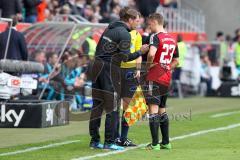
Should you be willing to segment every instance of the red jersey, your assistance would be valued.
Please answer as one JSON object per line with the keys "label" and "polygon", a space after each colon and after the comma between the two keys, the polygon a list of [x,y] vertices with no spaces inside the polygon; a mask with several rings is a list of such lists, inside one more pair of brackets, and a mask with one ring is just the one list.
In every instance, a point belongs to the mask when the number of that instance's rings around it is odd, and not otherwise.
{"label": "red jersey", "polygon": [[179,57],[177,43],[175,39],[169,34],[160,32],[152,36],[150,40],[150,46],[153,46],[157,48],[157,49],[153,62],[156,65],[149,69],[147,76],[147,80],[149,81],[153,81],[163,85],[168,86],[170,85],[171,78],[171,74],[170,65],[172,61],[173,58],[177,58]]}

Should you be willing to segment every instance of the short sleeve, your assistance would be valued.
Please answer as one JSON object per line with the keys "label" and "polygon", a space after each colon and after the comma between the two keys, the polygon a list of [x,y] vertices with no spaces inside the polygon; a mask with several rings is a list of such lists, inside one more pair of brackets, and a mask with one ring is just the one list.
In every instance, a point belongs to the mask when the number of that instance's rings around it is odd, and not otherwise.
{"label": "short sleeve", "polygon": [[151,35],[150,40],[150,46],[155,46],[157,49],[159,45],[159,40],[157,36],[157,34],[153,34],[155,35]]}

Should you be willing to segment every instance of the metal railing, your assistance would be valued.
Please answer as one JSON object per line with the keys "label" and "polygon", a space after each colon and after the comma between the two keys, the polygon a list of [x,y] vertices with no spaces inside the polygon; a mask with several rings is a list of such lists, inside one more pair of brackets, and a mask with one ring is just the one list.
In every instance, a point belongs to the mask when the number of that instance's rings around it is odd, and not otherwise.
{"label": "metal railing", "polygon": [[88,20],[83,17],[79,15],[62,14],[61,14],[54,16],[52,21],[63,22],[73,22],[77,23],[84,22],[89,22]]}
{"label": "metal railing", "polygon": [[163,14],[168,24],[167,26],[167,30],[170,32],[188,32],[205,33],[205,18],[204,14],[200,11],[191,10],[187,9],[181,9],[165,8],[160,6],[160,7],[157,8],[157,12]]}
{"label": "metal railing", "polygon": [[[47,52],[55,52],[59,53],[62,49],[63,46],[67,44],[67,49],[77,48],[79,49],[88,36],[95,36],[100,37],[102,32],[106,28],[107,24],[94,23],[84,22],[77,22],[79,23],[73,22],[45,22],[43,23],[36,23],[23,32],[24,35],[26,39],[27,45],[28,50],[30,54],[38,50],[41,50]],[[68,39],[72,30],[73,30],[73,34],[68,44],[67,38]],[[75,28],[74,30],[72,29]]]}

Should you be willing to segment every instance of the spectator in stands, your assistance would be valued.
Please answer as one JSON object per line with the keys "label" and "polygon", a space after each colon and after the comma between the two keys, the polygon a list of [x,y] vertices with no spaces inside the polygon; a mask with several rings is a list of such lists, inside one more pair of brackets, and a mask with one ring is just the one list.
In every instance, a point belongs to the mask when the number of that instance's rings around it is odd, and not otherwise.
{"label": "spectator in stands", "polygon": [[211,95],[212,89],[211,90],[212,77],[211,77],[209,68],[211,64],[208,58],[208,56],[204,55],[203,55],[199,58],[201,58],[201,67],[200,71],[201,81],[202,83],[206,83],[207,89],[207,95]]}
{"label": "spectator in stands", "polygon": [[[96,17],[94,18],[98,20],[94,22],[98,22],[102,19],[102,15],[100,13],[100,7],[96,4],[93,5],[94,11],[94,16],[92,17]],[[92,22],[92,21],[91,20],[91,22]]]}
{"label": "spectator in stands", "polygon": [[[66,76],[65,81],[65,83],[69,89],[70,86],[73,87],[73,90],[77,88],[78,88],[78,91],[76,91],[72,94],[74,94],[74,98],[76,102],[76,106],[74,106],[74,109],[82,108],[83,96],[83,88],[86,77],[86,76],[83,72],[83,68],[80,64],[80,67],[79,64],[82,61],[77,58],[76,62],[74,59],[75,66],[71,70],[70,74]],[[71,56],[73,56],[73,57],[77,56],[77,54]]]}
{"label": "spectator in stands", "polygon": [[68,3],[72,11],[72,14],[79,15],[83,16],[84,14],[84,8],[86,4],[86,1],[84,0],[69,0],[69,2]]}
{"label": "spectator in stands", "polygon": [[235,64],[234,49],[235,49],[232,37],[229,35],[226,36],[227,50],[227,54],[225,58],[225,66],[227,66],[231,68],[231,79],[237,79],[238,77],[238,71]]}
{"label": "spectator in stands", "polygon": [[112,7],[112,11],[110,15],[110,19],[112,22],[115,21],[119,20],[119,14],[121,7],[117,4],[116,4]]}
{"label": "spectator in stands", "polygon": [[220,64],[223,64],[225,58],[227,53],[227,45],[224,38],[224,33],[222,31],[218,31],[216,35],[216,42],[217,40],[220,44]]}
{"label": "spectator in stands", "polygon": [[46,53],[42,51],[38,50],[40,51],[35,51],[37,52],[33,53],[32,58],[32,60],[42,64],[45,65],[47,61],[46,58]]}
{"label": "spectator in stands", "polygon": [[47,1],[46,0],[42,0],[42,1],[37,7],[37,20],[38,22],[42,22],[45,21],[46,17],[45,10],[46,12],[47,5]]}
{"label": "spectator in stands", "polygon": [[110,6],[109,8],[110,3],[109,0],[100,0],[99,5],[101,9],[100,10],[101,15],[105,15],[104,14],[109,12],[110,10]]}
{"label": "spectator in stands", "polygon": [[60,6],[62,6],[68,2],[70,0],[58,0]]}
{"label": "spectator in stands", "polygon": [[58,54],[55,52],[51,52],[47,54],[47,65],[46,65],[48,69],[49,74],[50,73],[54,67],[56,65],[57,65],[58,58]]}
{"label": "spectator in stands", "polygon": [[226,39],[225,37],[226,41],[225,39],[227,46],[227,53],[225,59],[227,62],[234,62],[234,47],[233,43],[234,45],[232,37],[230,35],[226,35]]}
{"label": "spectator in stands", "polygon": [[23,2],[26,14],[25,21],[26,22],[31,23],[35,23],[37,20],[37,7],[41,2],[41,0],[23,0]]}
{"label": "spectator in stands", "polygon": [[69,6],[69,5],[66,4],[62,6],[60,13],[66,15],[67,15],[71,14],[71,10]]}
{"label": "spectator in stands", "polygon": [[9,33],[11,30],[11,35],[10,37],[8,49],[6,57],[7,59],[22,60],[27,61],[28,59],[28,54],[26,42],[24,37],[23,33],[20,32],[16,30],[16,26],[18,22],[18,18],[15,16],[12,21],[12,27],[10,21],[6,30],[0,34],[0,59],[6,58],[5,57],[5,52],[7,48],[8,36],[9,38]]}
{"label": "spectator in stands", "polygon": [[86,5],[84,8],[83,13],[83,17],[87,19],[89,21],[92,16],[94,16],[94,8],[90,5]]}
{"label": "spectator in stands", "polygon": [[140,12],[142,16],[147,17],[152,13],[154,13],[159,5],[159,0],[138,0],[137,3],[138,1],[137,5]]}
{"label": "spectator in stands", "polygon": [[16,16],[19,18],[17,19],[22,19],[22,13],[21,15],[22,9],[21,1],[19,0],[0,0],[0,9],[1,13],[0,17],[9,18],[14,17],[12,16]]}
{"label": "spectator in stands", "polygon": [[45,88],[46,93],[44,97],[42,98],[48,100],[53,100],[55,92],[54,88],[49,83],[49,82],[51,79],[53,75],[52,73],[55,65],[56,65],[58,58],[58,54],[54,52],[51,52],[47,54],[47,63],[45,65],[45,73],[43,74],[38,75],[40,76],[39,78],[39,82],[41,82],[38,88],[40,89],[44,89]]}
{"label": "spectator in stands", "polygon": [[233,39],[234,42],[237,42],[238,40],[239,35],[240,37],[240,28],[239,28],[237,29],[236,29],[235,33],[235,37]]}
{"label": "spectator in stands", "polygon": [[103,18],[98,22],[102,23],[110,23],[111,22],[110,15],[108,12],[104,12],[103,14]]}

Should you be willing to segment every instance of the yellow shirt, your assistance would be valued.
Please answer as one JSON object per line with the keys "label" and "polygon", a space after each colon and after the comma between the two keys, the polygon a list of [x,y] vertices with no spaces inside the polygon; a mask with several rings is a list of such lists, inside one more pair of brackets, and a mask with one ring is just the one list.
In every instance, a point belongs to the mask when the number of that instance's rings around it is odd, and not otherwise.
{"label": "yellow shirt", "polygon": [[187,53],[187,44],[186,46],[185,42],[178,42],[178,46],[179,56],[179,65],[176,67],[183,67],[185,61],[185,57]]}
{"label": "yellow shirt", "polygon": [[[140,50],[140,49],[142,45],[142,37],[139,32],[135,31],[137,30],[133,30],[130,32],[131,38],[131,43],[130,52],[133,53],[139,50]],[[134,61],[125,62],[121,62],[121,68],[132,68],[136,67],[136,60],[132,60]]]}

